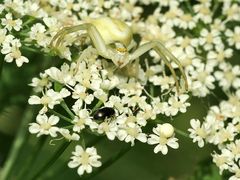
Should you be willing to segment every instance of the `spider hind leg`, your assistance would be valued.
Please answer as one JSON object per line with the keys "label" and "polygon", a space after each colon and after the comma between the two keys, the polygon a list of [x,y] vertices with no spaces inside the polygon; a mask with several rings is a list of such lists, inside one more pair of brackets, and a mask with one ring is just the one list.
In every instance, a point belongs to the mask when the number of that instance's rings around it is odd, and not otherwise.
{"label": "spider hind leg", "polygon": [[154,49],[158,54],[164,62],[171,72],[175,82],[176,86],[177,93],[179,93],[180,86],[178,80],[176,73],[174,69],[171,64],[171,60],[172,61],[177,64],[181,74],[185,82],[185,88],[186,92],[188,89],[188,85],[187,78],[184,71],[182,66],[178,59],[160,42],[158,41],[151,41],[140,46],[131,54],[130,55],[130,61],[132,61],[139,57],[148,51],[152,49]]}
{"label": "spider hind leg", "polygon": [[79,31],[80,30],[87,30],[85,29],[87,28],[82,25],[78,25],[76,26],[68,27],[64,27],[59,31],[57,33],[52,39],[50,43],[50,46],[52,47],[59,48],[57,47],[61,46],[61,44],[63,41],[64,37],[68,34]]}
{"label": "spider hind leg", "polygon": [[50,44],[51,47],[58,48],[61,44],[63,41],[64,37],[68,34],[82,30],[85,30],[84,34],[89,36],[94,46],[97,50],[99,55],[104,56],[102,57],[110,58],[107,56],[109,55],[105,53],[107,48],[105,43],[103,39],[100,34],[96,28],[96,27],[91,24],[87,23],[83,24],[82,24],[70,27],[63,27],[53,38]]}

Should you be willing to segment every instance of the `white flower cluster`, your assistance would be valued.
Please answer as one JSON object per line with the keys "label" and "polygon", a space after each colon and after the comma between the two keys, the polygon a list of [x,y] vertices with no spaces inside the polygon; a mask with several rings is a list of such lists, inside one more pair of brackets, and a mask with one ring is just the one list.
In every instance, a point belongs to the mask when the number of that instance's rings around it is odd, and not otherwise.
{"label": "white flower cluster", "polygon": [[[238,52],[240,45],[240,29],[239,25],[240,15],[240,7],[238,2],[234,1],[213,1],[209,0],[205,1],[199,1],[193,4],[189,1],[184,2],[187,7],[184,11],[181,7],[185,5],[179,1],[169,1],[159,2],[159,7],[147,18],[145,22],[136,22],[135,27],[136,33],[140,33],[142,42],[153,40],[159,40],[166,43],[165,44],[181,62],[185,69],[188,79],[190,90],[193,96],[204,97],[211,94],[213,90],[219,87],[230,97],[228,101],[221,101],[219,105],[211,106],[208,114],[202,123],[197,119],[192,119],[190,123],[192,128],[189,129],[191,138],[198,143],[199,147],[203,147],[205,142],[211,143],[218,146],[221,153],[213,153],[213,160],[220,169],[220,174],[224,170],[232,173],[231,179],[240,179],[239,152],[237,145],[239,137],[239,105],[239,98],[240,74],[239,65],[231,61],[234,55],[234,51]],[[148,68],[150,82],[157,86],[168,89],[173,80],[168,78],[163,78],[162,75],[156,75],[157,70],[161,70],[161,67],[148,66]],[[157,61],[159,60],[155,53],[151,52],[150,55]]]}
{"label": "white flower cluster", "polygon": [[[0,49],[2,54],[6,55],[4,59],[7,62],[11,62],[15,61],[18,67],[21,67],[23,63],[28,63],[29,61],[26,57],[22,55],[22,49],[29,49],[33,48],[47,52],[51,51],[51,47],[49,47],[50,42],[54,35],[64,26],[68,26],[80,24],[90,17],[90,18],[94,18],[102,16],[109,16],[131,22],[139,19],[143,11],[143,7],[136,5],[137,1],[126,1],[126,2],[117,0],[97,1],[98,0],[90,1],[84,1],[80,0],[76,2],[72,0],[52,0],[44,2],[37,0],[31,0],[27,1],[21,0],[4,0],[0,5]],[[76,37],[73,33],[73,35],[66,36],[65,41],[59,49],[62,58],[69,60],[72,60],[72,54],[69,47],[72,43],[76,41]]]}
{"label": "white flower cluster", "polygon": [[[145,89],[145,84],[141,84],[138,79],[125,77],[125,72],[112,73],[103,66],[107,64],[113,64],[103,59],[98,59],[95,54],[88,55],[85,61],[86,51],[92,51],[92,48],[87,48],[81,55],[77,61],[77,63],[73,62],[69,65],[65,62],[60,68],[52,67],[40,74],[40,78],[33,78],[31,85],[37,93],[41,92],[41,95],[32,95],[29,99],[29,104],[43,106],[39,112],[36,123],[31,123],[29,129],[30,132],[38,136],[45,135],[49,135],[54,138],[63,136],[65,139],[78,141],[81,137],[81,133],[86,130],[91,134],[103,134],[110,140],[116,139],[129,143],[133,146],[136,140],[145,143],[152,144],[156,144],[154,151],[156,153],[160,151],[164,154],[167,154],[168,150],[167,146],[171,147],[175,149],[179,146],[174,133],[174,129],[171,124],[165,123],[161,125],[159,124],[153,130],[153,134],[149,135],[142,130],[150,121],[154,122],[155,118],[160,114],[168,116],[174,116],[181,112],[186,112],[186,108],[190,105],[187,101],[189,96],[185,94],[179,95],[172,95],[167,99],[167,95],[165,95],[166,101],[162,101],[158,96],[151,95]],[[84,171],[90,172],[91,168],[87,167],[83,167],[86,160],[80,160],[79,153],[74,153],[73,162],[68,165],[72,167],[80,166],[78,172],[81,176]],[[101,119],[95,118],[96,112],[107,107],[112,109],[115,115],[111,117],[106,116]],[[60,110],[61,106],[65,113]],[[49,112],[52,116],[48,117]]]}
{"label": "white flower cluster", "polygon": [[[219,167],[220,173],[227,172],[233,175],[229,178],[233,180],[240,178],[239,153],[238,147],[239,135],[240,104],[239,97],[240,87],[239,65],[231,62],[230,61],[234,55],[234,51],[239,50],[239,46],[240,40],[238,23],[240,19],[240,7],[238,3],[233,1],[226,1],[216,2],[208,0],[209,1],[200,1],[193,6],[193,12],[197,14],[192,17],[197,26],[183,36],[176,38],[176,43],[172,42],[178,46],[173,48],[177,51],[176,55],[182,62],[189,77],[190,89],[194,97],[195,96],[204,97],[219,87],[227,94],[229,100],[218,99],[220,103],[209,108],[207,116],[201,121],[197,119],[190,119],[191,128],[189,128],[190,136],[193,140],[193,142],[197,142],[199,147],[203,147],[206,142],[217,146],[219,151],[212,154],[214,163]],[[197,31],[198,24],[201,24]]]}
{"label": "white flower cluster", "polygon": [[[153,40],[159,40],[165,43],[165,44],[180,61],[188,77],[189,89],[193,96],[204,97],[210,94],[212,90],[216,88],[216,82],[224,89],[231,87],[238,88],[239,84],[239,65],[231,65],[231,63],[226,61],[233,56],[233,48],[239,49],[240,39],[239,33],[240,26],[233,27],[228,25],[240,20],[240,7],[235,1],[222,1],[222,3],[209,0],[205,1],[199,1],[192,6],[189,2],[173,1],[159,2],[159,5],[150,16],[148,16],[145,22],[139,21],[133,24],[133,28],[134,32],[140,34],[141,38],[141,43]],[[167,89],[174,82],[172,78],[166,78],[162,75],[156,75],[156,71],[161,71],[161,66],[148,66],[149,76],[149,81],[155,85]],[[153,51],[149,54],[158,62],[158,56]],[[187,6],[188,3],[188,8],[184,9],[180,7]],[[216,8],[212,11],[211,7],[215,7]],[[216,16],[216,12],[221,15]]]}
{"label": "white flower cluster", "polygon": [[[190,136],[200,147],[204,147],[204,141],[217,145],[222,153],[226,153],[228,157],[220,154],[221,159],[216,162],[217,152],[213,155],[214,161],[220,168],[220,173],[224,169],[233,173],[232,179],[240,179],[239,173],[240,171],[238,160],[238,156],[233,152],[228,144],[236,144],[239,134],[238,119],[240,119],[238,98],[240,82],[240,74],[239,65],[231,61],[234,55],[234,51],[238,52],[240,45],[240,29],[239,25],[240,15],[240,7],[238,1],[224,1],[200,0],[193,4],[189,1],[160,1],[159,4],[152,14],[147,17],[145,22],[141,21],[134,23],[134,32],[140,34],[141,38],[141,43],[153,40],[159,40],[163,42],[181,62],[188,77],[189,89],[193,96],[204,97],[211,94],[211,92],[219,87],[229,95],[229,101],[221,101],[219,105],[215,105],[210,108],[209,112],[202,124],[198,119],[192,119],[191,122]],[[165,67],[153,64],[146,64],[149,80],[154,86],[160,86],[162,90],[167,89],[174,83],[173,79],[157,73]],[[155,62],[159,61],[158,56],[153,51],[149,55],[153,57]],[[219,164],[223,164],[221,168]]]}
{"label": "white flower cluster", "polygon": [[209,111],[202,124],[201,124],[199,120],[195,119],[191,119],[191,124],[192,128],[189,129],[190,133],[190,137],[193,138],[193,142],[198,142],[199,147],[204,147],[204,141],[212,144],[217,145],[220,153],[215,152],[212,154],[213,160],[219,168],[221,175],[224,170],[228,170],[230,172],[234,175],[229,179],[236,179],[240,178],[239,173],[238,174],[240,168],[238,163],[240,158],[240,145],[239,141],[240,121],[240,89],[234,94],[229,96],[228,100],[221,101],[219,105],[211,106]]}
{"label": "white flower cluster", "polygon": [[[139,44],[154,40],[160,41],[179,59],[187,77],[190,92],[193,96],[206,97],[219,87],[229,95],[229,99],[211,107],[208,114],[203,123],[196,119],[191,120],[190,136],[200,147],[204,147],[204,141],[217,145],[222,154],[213,153],[214,161],[220,168],[220,172],[227,170],[235,174],[231,178],[239,179],[238,153],[232,150],[238,143],[237,138],[239,134],[239,107],[240,67],[231,62],[234,52],[240,50],[240,6],[238,2],[229,0],[225,1],[201,0],[195,2],[180,0],[149,1],[145,0],[138,1],[134,0],[124,1],[119,0],[93,1],[54,0],[42,1],[5,0],[0,6],[0,50],[6,62],[15,62],[18,67],[30,61],[22,53],[22,49],[31,49],[40,50],[47,54],[53,51],[50,43],[55,34],[63,27],[76,25],[84,23],[89,18],[105,16],[121,19],[129,24],[132,28],[133,33],[139,35]],[[134,76],[128,76],[127,69],[116,70],[112,63],[98,58],[89,40],[85,38],[85,32],[75,32],[65,36],[58,49],[58,55],[62,58],[69,60],[60,67],[52,67],[39,74],[41,78],[33,78],[31,85],[38,94],[29,97],[29,103],[42,106],[35,123],[30,124],[29,131],[37,136],[46,135],[53,137],[62,136],[67,139],[78,141],[83,131],[87,129],[92,134],[103,134],[110,140],[118,139],[134,145],[136,140],[156,146],[154,152],[168,153],[167,146],[177,149],[178,145],[172,125],[167,124],[157,124],[152,134],[146,134],[143,130],[150,120],[154,121],[160,114],[164,116],[175,116],[180,112],[185,114],[186,108],[191,105],[187,101],[189,96],[183,93],[175,94],[176,90],[174,77],[167,74],[168,70],[164,63],[154,51],[150,51],[149,55],[145,56],[145,61],[141,60]],[[101,163],[95,149],[77,146],[69,166],[70,168],[79,167],[77,172],[81,175],[85,172],[90,173],[93,167],[99,167]],[[104,107],[113,108],[115,116],[98,122],[94,118],[94,112]],[[151,4],[153,9],[142,8]],[[173,67],[177,69],[177,65],[172,63]],[[80,56],[77,60],[72,57]]]}

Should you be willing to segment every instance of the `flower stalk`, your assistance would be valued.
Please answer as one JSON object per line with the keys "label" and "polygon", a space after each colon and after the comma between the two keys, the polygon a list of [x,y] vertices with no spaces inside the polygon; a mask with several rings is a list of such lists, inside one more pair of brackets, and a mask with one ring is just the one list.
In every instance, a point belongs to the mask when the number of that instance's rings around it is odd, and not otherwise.
{"label": "flower stalk", "polygon": [[65,151],[69,146],[71,143],[71,141],[67,141],[63,143],[54,154],[45,164],[44,166],[37,171],[38,172],[34,174],[30,179],[30,180],[34,180],[41,177],[50,167],[54,164]]}
{"label": "flower stalk", "polygon": [[8,180],[9,177],[12,169],[13,168],[17,158],[18,158],[20,151],[27,139],[28,133],[28,131],[27,131],[29,123],[32,121],[35,116],[33,107],[27,107],[25,110],[25,112],[22,117],[22,121],[20,125],[19,130],[16,135],[16,137],[14,141],[10,152],[3,169],[2,168],[1,175],[1,179],[4,180]]}

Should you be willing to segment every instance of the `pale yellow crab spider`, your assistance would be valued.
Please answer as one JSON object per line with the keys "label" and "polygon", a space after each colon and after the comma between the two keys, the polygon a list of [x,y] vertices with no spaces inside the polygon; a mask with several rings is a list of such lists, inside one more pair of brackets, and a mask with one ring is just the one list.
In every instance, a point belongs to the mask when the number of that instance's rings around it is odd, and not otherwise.
{"label": "pale yellow crab spider", "polygon": [[[60,30],[53,38],[50,45],[56,48],[60,46],[62,42],[65,35],[81,30],[85,30],[87,34],[90,38],[99,55],[107,59],[111,59],[112,61],[117,67],[122,68],[131,62],[137,59],[142,55],[153,48],[159,55],[164,62],[168,67],[172,74],[175,81],[176,85],[177,92],[179,92],[179,83],[174,69],[171,64],[171,60],[172,61],[179,66],[178,67],[185,82],[185,88],[187,91],[188,87],[187,79],[182,66],[178,60],[161,42],[157,41],[151,41],[146,43],[139,46],[135,51],[131,52],[130,51],[136,44],[133,38],[133,34],[131,28],[124,22],[120,20],[112,18],[107,17],[103,17],[99,18],[93,19],[88,19],[85,24],[82,24],[70,27],[65,27]],[[114,43],[115,47],[112,46]]]}

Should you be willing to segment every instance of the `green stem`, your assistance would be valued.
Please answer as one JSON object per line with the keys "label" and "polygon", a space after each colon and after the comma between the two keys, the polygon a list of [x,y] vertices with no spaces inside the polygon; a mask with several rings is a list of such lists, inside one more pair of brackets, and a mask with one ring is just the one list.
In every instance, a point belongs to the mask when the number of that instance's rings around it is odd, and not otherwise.
{"label": "green stem", "polygon": [[91,130],[90,128],[86,128],[85,130],[88,134],[100,137],[105,136],[104,134],[101,134],[96,131]]}
{"label": "green stem", "polygon": [[191,5],[189,1],[187,0],[188,1],[184,1],[186,5],[186,6],[191,14],[194,15],[194,12]]}
{"label": "green stem", "polygon": [[[65,163],[63,163],[54,174],[56,175],[56,178],[58,178],[61,173],[64,173],[65,175],[66,171],[67,171],[71,170],[67,167],[66,166],[67,162]],[[103,135],[102,137],[98,137],[94,139],[86,144],[87,147],[91,147],[99,143],[100,142],[104,139]],[[46,176],[45,178],[47,179],[51,177]],[[66,160],[69,161],[69,160],[70,159]]]}
{"label": "green stem", "polygon": [[30,18],[25,22],[22,24],[22,26],[26,26],[27,25],[35,20],[36,19],[32,17],[28,17]]}
{"label": "green stem", "polygon": [[60,105],[62,106],[65,111],[69,114],[72,119],[74,119],[75,116],[73,112],[72,112],[64,101],[62,101]]}
{"label": "green stem", "polygon": [[124,155],[131,149],[131,146],[129,145],[125,145],[125,147],[121,149],[118,153],[108,159],[108,160],[104,162],[102,166],[98,168],[89,175],[84,176],[81,178],[80,178],[81,180],[90,179],[98,174],[114,163]]}
{"label": "green stem", "polygon": [[150,93],[145,89],[143,87],[143,90],[148,97],[152,99],[154,98],[150,95],[152,94],[148,94]]}
{"label": "green stem", "polygon": [[67,126],[62,127],[65,129],[72,129],[74,125],[69,125]]}
{"label": "green stem", "polygon": [[61,114],[53,110],[50,110],[51,113],[66,121],[71,123],[72,125],[72,119],[68,118]]}
{"label": "green stem", "polygon": [[51,167],[59,158],[64,152],[67,148],[70,145],[71,141],[66,141],[68,142],[64,142],[54,154],[44,166],[31,178],[29,179],[32,180],[36,180],[47,171],[47,169]]}
{"label": "green stem", "polygon": [[[19,32],[18,34],[22,37],[29,37],[29,33],[28,35],[29,31],[26,32]],[[23,42],[24,42],[24,41],[23,40]],[[25,42],[26,42],[26,41],[25,40]]]}
{"label": "green stem", "polygon": [[37,142],[39,143],[34,146],[33,147],[33,152],[31,152],[31,156],[28,156],[25,162],[21,172],[20,173],[17,177],[19,178],[17,179],[24,179],[25,176],[26,178],[26,172],[27,174],[30,168],[31,170],[31,167],[29,166],[33,165],[33,164],[37,157],[39,153],[42,149],[47,138],[48,137],[44,136]]}
{"label": "green stem", "polygon": [[[185,132],[179,129],[175,128],[174,127],[174,131],[178,134],[183,136],[187,138],[190,138],[188,134]],[[159,123],[166,123],[158,119],[154,119],[156,120],[153,120],[153,122],[158,124]],[[150,122],[151,122],[151,121],[150,120]]]}
{"label": "green stem", "polygon": [[86,143],[85,142],[83,133],[81,133],[80,142],[81,146],[85,149],[86,147]]}
{"label": "green stem", "polygon": [[214,1],[214,6],[212,12],[212,16],[214,16],[216,12],[219,7],[219,5],[220,5],[218,0],[214,0],[213,3]]}
{"label": "green stem", "polygon": [[174,128],[174,131],[178,134],[184,136],[182,137],[190,138],[188,134],[185,132],[181,130]]}
{"label": "green stem", "polygon": [[102,101],[98,101],[98,103],[93,107],[92,112],[96,111],[103,103]]}
{"label": "green stem", "polygon": [[31,52],[40,54],[41,52],[40,48],[39,50],[37,49],[35,49],[24,45],[20,47],[22,48],[20,49],[23,49]]}
{"label": "green stem", "polygon": [[1,175],[1,180],[8,180],[9,178],[10,172],[13,166],[16,162],[16,160],[19,154],[21,148],[23,144],[26,139],[25,137],[26,137],[28,133],[27,129],[29,124],[35,115],[33,112],[33,108],[31,106],[29,109],[28,107],[23,116],[22,121],[17,134],[12,147],[5,165],[4,166]]}
{"label": "green stem", "polygon": [[152,85],[150,85],[150,93],[153,98],[154,96],[154,86]]}

